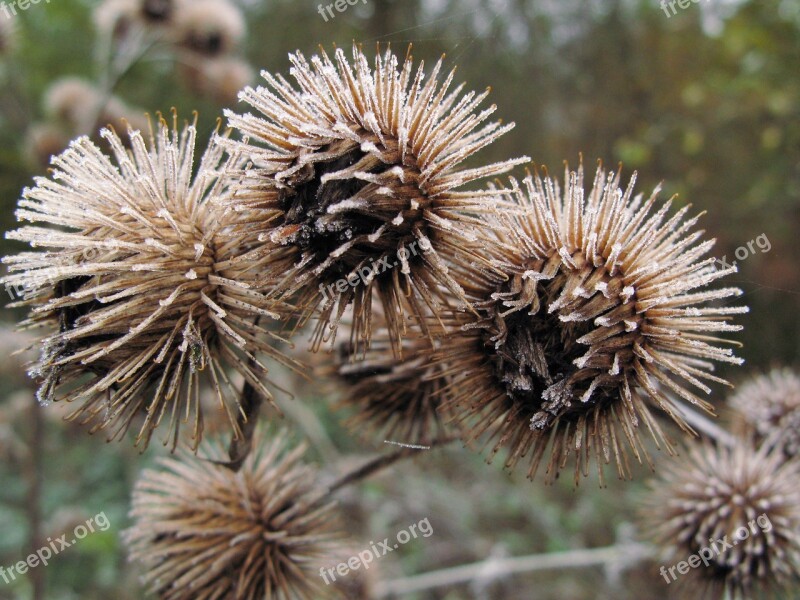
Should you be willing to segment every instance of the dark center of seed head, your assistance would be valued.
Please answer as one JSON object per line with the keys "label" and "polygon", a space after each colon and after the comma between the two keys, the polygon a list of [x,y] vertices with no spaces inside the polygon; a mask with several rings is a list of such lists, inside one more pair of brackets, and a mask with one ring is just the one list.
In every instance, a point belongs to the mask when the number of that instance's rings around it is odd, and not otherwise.
{"label": "dark center of seed head", "polygon": [[145,0],[142,8],[143,12],[147,18],[153,21],[166,21],[171,17],[173,8],[172,4],[172,0]]}
{"label": "dark center of seed head", "polygon": [[[547,303],[558,296],[566,279],[562,276],[544,284],[541,306],[536,314],[530,315],[528,306],[502,317],[498,314],[508,309],[500,304],[496,305],[497,318],[503,325],[506,332],[501,338],[493,359],[495,376],[513,402],[526,408],[530,415],[533,429],[546,429],[558,418],[577,417],[607,398],[606,391],[597,388],[585,403],[581,399],[593,379],[581,377],[580,368],[573,363],[585,353],[589,347],[576,341],[594,329],[591,321],[562,322],[556,313],[547,313]],[[484,344],[494,349],[496,342],[490,338],[498,332],[494,328],[485,334]],[[509,291],[501,288],[500,293]]]}
{"label": "dark center of seed head", "polygon": [[[357,145],[332,160],[315,163],[304,180],[282,196],[281,207],[285,212],[285,224],[297,226],[291,241],[305,252],[314,255],[317,265],[327,259],[334,251],[355,238],[372,234],[404,208],[408,206],[408,200],[402,199],[402,190],[398,190],[397,207],[387,207],[387,197],[382,196],[381,201],[384,208],[367,210],[351,208],[329,212],[330,208],[354,197],[369,183],[353,176],[321,182],[326,174],[335,173],[361,163],[365,170],[373,174],[379,174],[392,167],[383,163],[370,164],[368,156]],[[365,260],[372,259],[394,252],[401,246],[412,240],[411,225],[414,221],[412,216],[398,225],[390,225],[384,229],[384,233],[373,242],[362,240],[340,257],[332,271],[336,277],[343,277]]]}

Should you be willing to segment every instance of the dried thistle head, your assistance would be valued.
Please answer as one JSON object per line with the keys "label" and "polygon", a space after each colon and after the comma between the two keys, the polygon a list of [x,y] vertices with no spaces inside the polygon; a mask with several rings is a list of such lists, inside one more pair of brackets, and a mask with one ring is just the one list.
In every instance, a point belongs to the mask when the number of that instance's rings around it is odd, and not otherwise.
{"label": "dried thistle head", "polygon": [[253,161],[233,201],[256,212],[261,226],[263,269],[268,280],[280,275],[279,294],[298,294],[305,319],[321,308],[313,345],[316,350],[330,329],[335,329],[347,307],[353,305],[355,336],[368,341],[373,290],[385,309],[393,349],[399,353],[401,334],[405,326],[402,299],[408,297],[413,315],[420,316],[429,307],[440,311],[451,306],[453,298],[465,305],[464,290],[448,271],[447,260],[455,254],[471,258],[474,245],[484,236],[479,214],[496,208],[487,193],[463,189],[478,179],[504,173],[527,157],[466,169],[462,163],[514,127],[487,121],[496,107],[478,109],[489,92],[462,94],[463,84],[451,90],[454,73],[441,77],[441,61],[427,74],[422,63],[415,71],[411,56],[402,61],[389,50],[376,56],[373,68],[358,46],[354,46],[352,65],[340,48],[332,59],[323,51],[309,61],[300,52],[291,56],[293,84],[282,77],[263,72],[267,87],[247,88],[239,95],[255,112],[241,115],[226,111],[231,126],[247,137],[245,142],[230,142]]}
{"label": "dried thistle head", "polygon": [[684,430],[690,430],[666,391],[710,411],[712,407],[688,388],[711,392],[706,382],[725,382],[710,373],[714,361],[740,364],[713,334],[739,330],[727,320],[746,308],[706,305],[742,293],[735,288],[707,289],[708,285],[731,271],[713,271],[713,258],[702,259],[714,241],[700,241],[702,232],[690,232],[698,218],[686,219],[687,207],[668,218],[669,201],[654,212],[658,189],[649,198],[633,197],[634,176],[627,188],[620,188],[620,175],[598,168],[592,188],[585,192],[582,167],[573,172],[567,169],[563,192],[556,180],[531,175],[512,189],[525,215],[497,214],[494,227],[498,233],[497,255],[506,279],[477,278],[472,293],[483,316],[465,324],[463,332],[445,339],[437,359],[455,378],[451,401],[457,419],[470,424],[469,442],[484,437],[493,455],[503,448],[508,450],[506,466],[512,469],[524,456],[530,456],[528,476],[533,478],[548,448],[547,479],[552,480],[574,455],[576,484],[582,471],[587,476],[589,463],[595,458],[602,483],[602,465],[614,460],[620,477],[630,477],[627,448],[637,460],[650,459],[637,434],[643,425],[657,442],[672,448],[651,411],[655,409],[674,419]]}
{"label": "dried thistle head", "polygon": [[755,432],[761,440],[778,438],[786,454],[793,457],[800,455],[800,375],[789,369],[774,369],[770,373],[752,378],[741,385],[729,400],[730,405],[738,414],[737,426],[742,434]]}
{"label": "dried thistle head", "polygon": [[146,22],[155,23],[162,23],[169,22],[172,18],[175,12],[176,6],[176,0],[140,0],[140,10],[142,17]]}
{"label": "dried thistle head", "polygon": [[684,597],[721,598],[725,591],[733,598],[753,598],[764,592],[775,592],[788,585],[800,582],[800,463],[785,460],[781,452],[762,446],[759,451],[745,442],[734,448],[714,447],[708,444],[695,446],[683,457],[669,461],[659,477],[649,482],[650,491],[640,515],[642,531],[656,543],[668,563],[684,561],[694,554],[706,557],[708,565],[703,563],[679,580]]}
{"label": "dried thistle head", "polygon": [[261,398],[271,401],[271,394],[261,381],[266,369],[257,356],[258,352],[281,359],[256,319],[278,318],[281,307],[250,288],[249,263],[240,259],[241,247],[233,214],[217,212],[209,199],[227,194],[226,175],[237,158],[226,159],[216,137],[212,141],[193,178],[196,130],[194,124],[177,131],[177,116],[171,129],[163,119],[148,143],[139,131],[129,131],[130,152],[112,130],[101,134],[113,150],[113,157],[105,156],[88,138],[80,138],[54,160],[51,178],[36,177],[34,187],[24,190],[16,218],[32,223],[6,235],[40,249],[3,258],[10,272],[2,281],[22,296],[13,306],[29,306],[30,318],[22,324],[49,329],[41,343],[41,356],[30,372],[40,382],[39,401],[67,400],[78,405],[69,416],[91,427],[91,431],[106,429],[111,437],[121,436],[134,422],[140,423],[137,441],[147,445],[155,428],[167,417],[174,447],[182,424],[188,423],[194,444],[200,442],[204,418],[198,401],[200,380],[211,385],[218,399],[218,416],[229,421],[238,435],[239,392],[232,385],[229,371],[241,374]]}
{"label": "dried thistle head", "polygon": [[176,0],[105,0],[94,7],[93,19],[99,32],[115,40],[119,40],[127,36],[135,29],[157,28],[171,23],[180,3]]}
{"label": "dried thistle head", "polygon": [[255,79],[255,72],[248,62],[240,58],[228,56],[217,57],[180,65],[180,72],[189,87],[196,93],[209,98],[221,105],[233,105],[237,100],[239,91]]}
{"label": "dried thistle head", "polygon": [[430,362],[431,341],[421,336],[409,337],[402,340],[402,357],[396,357],[392,351],[388,330],[383,326],[375,332],[369,349],[363,352],[344,341],[339,346],[333,371],[340,384],[340,406],[354,409],[355,413],[349,423],[353,430],[379,439],[378,443],[389,440],[405,443],[427,443],[446,433],[446,415],[439,410],[448,384],[439,366]]}
{"label": "dried thistle head", "polygon": [[144,580],[152,593],[162,600],[202,600],[215,598],[235,600],[328,598],[332,590],[324,585],[319,573],[319,566],[332,563],[335,546],[334,512],[332,503],[317,503],[318,495],[314,488],[316,470],[301,462],[304,446],[288,451],[284,432],[263,443],[256,437],[257,450],[250,454],[238,473],[209,461],[224,459],[224,452],[211,448],[200,461],[191,457],[162,459],[160,470],[145,470],[134,488],[131,515],[134,525],[122,535],[132,558],[142,566]]}
{"label": "dried thistle head", "polygon": [[[96,86],[88,81],[77,77],[66,77],[55,81],[46,90],[44,102],[45,110],[50,117],[75,135],[93,133],[102,124],[125,130],[130,126],[134,129],[146,130],[149,125],[143,110],[129,106],[122,100],[114,96],[106,98]],[[92,140],[96,143],[103,143],[96,135]],[[96,117],[96,124],[90,121]]]}
{"label": "dried thistle head", "polygon": [[181,2],[175,16],[174,35],[178,44],[188,50],[209,57],[222,55],[231,52],[242,40],[246,31],[246,24],[240,8],[228,0],[192,0]]}
{"label": "dried thistle head", "polygon": [[70,140],[66,133],[58,126],[48,123],[35,123],[30,126],[25,135],[24,154],[29,165],[36,170],[44,170],[49,164],[53,156],[61,153],[68,145]]}

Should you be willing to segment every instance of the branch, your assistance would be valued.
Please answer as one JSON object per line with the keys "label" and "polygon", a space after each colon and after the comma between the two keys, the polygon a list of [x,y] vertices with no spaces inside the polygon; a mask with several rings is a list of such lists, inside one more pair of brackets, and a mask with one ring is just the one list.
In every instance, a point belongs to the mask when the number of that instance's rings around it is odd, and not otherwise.
{"label": "branch", "polygon": [[424,590],[479,580],[490,580],[510,574],[559,569],[576,568],[593,566],[632,565],[652,555],[654,550],[648,545],[630,542],[599,548],[574,550],[509,558],[491,558],[478,562],[379,583],[375,591],[375,598],[384,598],[392,596],[401,596]]}
{"label": "branch", "polygon": [[[411,448],[405,448],[388,454],[377,456],[354,470],[344,475],[327,488],[323,494],[325,496],[330,496],[342,488],[362,480],[399,461],[412,455],[419,455],[420,450]],[[430,449],[448,444],[460,438],[456,436],[449,436],[430,442]]]}

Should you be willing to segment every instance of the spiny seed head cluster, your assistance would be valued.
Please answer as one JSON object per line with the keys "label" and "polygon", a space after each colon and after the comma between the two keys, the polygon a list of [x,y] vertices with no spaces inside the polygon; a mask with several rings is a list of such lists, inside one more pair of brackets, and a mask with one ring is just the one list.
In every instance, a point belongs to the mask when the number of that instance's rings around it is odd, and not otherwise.
{"label": "spiny seed head cluster", "polygon": [[[462,188],[482,178],[494,176],[527,159],[511,160],[468,169],[462,163],[514,127],[487,121],[496,107],[478,109],[489,92],[463,94],[463,84],[451,89],[454,73],[441,78],[441,61],[426,75],[423,63],[415,70],[410,56],[403,62],[388,50],[376,56],[373,68],[359,48],[354,46],[352,64],[339,48],[332,59],[323,51],[309,62],[300,52],[291,56],[293,84],[281,76],[263,72],[267,87],[246,88],[240,97],[255,111],[241,115],[226,111],[231,126],[246,136],[246,142],[228,142],[252,161],[253,167],[246,172],[233,203],[260,212],[266,278],[282,277],[276,293],[298,294],[306,318],[322,305],[314,341],[317,348],[330,327],[334,329],[348,306],[353,306],[355,336],[366,340],[374,291],[386,312],[394,351],[398,352],[405,310],[401,299],[409,297],[411,314],[418,316],[429,307],[440,312],[465,301],[463,289],[448,272],[448,258],[460,252],[466,256],[485,234],[477,214],[496,209],[487,191],[468,191]],[[365,283],[337,291],[334,298],[325,299],[321,290],[338,280],[356,278],[385,255],[391,257],[395,268],[368,277]],[[424,253],[401,252],[413,243],[433,249]]]}
{"label": "spiny seed head cluster", "polygon": [[3,258],[10,272],[2,281],[23,295],[15,305],[31,307],[26,326],[48,326],[49,332],[41,341],[41,356],[30,372],[40,383],[38,398],[45,403],[64,399],[78,405],[70,416],[95,430],[104,429],[116,437],[135,423],[139,430],[137,440],[147,444],[155,428],[166,418],[175,445],[181,425],[188,422],[194,444],[200,441],[204,420],[198,399],[201,377],[215,389],[220,416],[235,427],[239,393],[233,388],[228,371],[238,371],[266,400],[272,397],[261,380],[266,370],[255,353],[277,354],[265,340],[255,318],[278,318],[277,305],[251,287],[247,261],[241,261],[235,214],[215,210],[207,198],[227,195],[226,172],[234,168],[235,156],[225,159],[217,139],[212,140],[193,178],[196,130],[191,124],[180,132],[162,120],[149,142],[140,131],[129,131],[130,152],[112,130],[101,133],[113,151],[113,158],[104,155],[87,137],[80,138],[53,161],[52,177],[36,177],[35,186],[25,190],[17,212],[18,220],[32,223],[7,234],[8,238],[29,243],[35,250]]}
{"label": "spiny seed head cluster", "polygon": [[131,515],[134,525],[123,534],[132,559],[142,566],[144,581],[154,595],[164,600],[262,600],[317,599],[330,597],[331,589],[326,587],[319,575],[319,566],[332,563],[337,535],[334,525],[335,514],[331,503],[320,503],[313,485],[316,471],[301,461],[305,447],[287,450],[286,434],[281,433],[268,440],[257,434],[256,446],[261,448],[249,456],[238,473],[212,462],[224,458],[224,453],[212,446],[203,451],[203,460],[171,458],[161,460],[159,469],[146,470],[135,485]]}
{"label": "spiny seed head cluster", "polygon": [[485,435],[493,454],[507,448],[509,469],[529,454],[529,478],[535,474],[548,446],[551,450],[546,472],[551,479],[574,457],[576,482],[594,455],[602,476],[602,465],[614,459],[619,477],[630,476],[626,452],[650,460],[637,432],[644,426],[659,444],[672,447],[651,411],[662,412],[689,431],[672,396],[711,411],[711,406],[690,389],[710,393],[707,382],[724,382],[710,373],[713,361],[740,363],[714,334],[739,330],[727,320],[745,308],[708,305],[742,293],[736,288],[708,289],[709,285],[730,271],[712,270],[713,258],[704,258],[714,241],[701,241],[701,232],[691,232],[698,218],[685,219],[688,206],[669,216],[670,202],[657,207],[657,190],[648,198],[633,195],[634,177],[626,188],[620,187],[620,173],[608,173],[599,165],[591,188],[585,191],[582,166],[576,171],[566,171],[563,191],[552,177],[528,176],[521,187],[512,179],[512,192],[524,214],[498,212],[490,216],[498,236],[497,255],[504,277],[472,290],[481,317],[465,324],[463,333],[448,337],[436,354],[447,372],[456,372],[452,402],[461,419],[473,423],[470,442]]}
{"label": "spiny seed head cluster", "polygon": [[642,516],[642,530],[658,545],[668,563],[684,560],[706,548],[710,564],[693,569],[687,577],[682,597],[721,598],[724,592],[735,598],[754,598],[765,592],[775,592],[800,582],[800,488],[797,484],[800,473],[800,463],[786,460],[782,453],[765,446],[758,450],[743,442],[735,448],[695,446],[683,457],[668,462],[659,477],[650,482],[650,490]]}
{"label": "spiny seed head cluster", "polygon": [[789,369],[775,369],[767,374],[752,378],[737,388],[736,392],[729,400],[730,406],[737,412],[743,431],[755,432],[760,440],[779,440],[788,456],[797,456],[800,452],[800,375]]}

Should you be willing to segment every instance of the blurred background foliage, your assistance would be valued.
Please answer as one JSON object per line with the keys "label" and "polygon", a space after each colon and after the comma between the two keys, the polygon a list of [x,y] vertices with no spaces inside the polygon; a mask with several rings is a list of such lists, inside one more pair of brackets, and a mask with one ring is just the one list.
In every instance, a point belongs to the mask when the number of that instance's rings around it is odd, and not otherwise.
{"label": "blurred background foliage", "polygon": [[[444,53],[447,66],[458,65],[457,78],[473,90],[490,86],[501,118],[518,126],[478,158],[485,161],[526,154],[555,173],[583,158],[590,168],[596,159],[640,173],[637,189],[646,193],[663,181],[662,196],[706,213],[701,224],[718,241],[714,254],[732,261],[736,250],[764,233],[772,244],[768,253],[756,246],[726,283],[742,287],[752,312],[742,319],[744,369],[725,373],[735,381],[774,365],[798,365],[800,354],[800,243],[800,0],[715,0],[692,5],[669,18],[655,0],[368,0],[325,22],[317,11],[319,0],[242,0],[248,32],[240,53],[257,70],[288,71],[287,53],[361,43],[367,48],[388,43],[401,55],[410,43],[414,57],[431,65]],[[592,477],[574,491],[570,477],[549,488],[503,472],[499,463],[487,468],[478,456],[457,447],[425,455],[342,495],[356,551],[374,537],[386,537],[427,515],[435,532],[431,538],[417,540],[375,565],[370,577],[392,578],[483,559],[490,555],[515,555],[608,545],[626,535],[647,468],[639,468],[633,485],[613,480],[601,491]],[[0,414],[0,565],[8,566],[28,555],[31,522],[40,522],[41,535],[55,537],[103,510],[113,525],[108,532],[94,534],[35,571],[47,581],[47,598],[141,598],[135,570],[127,564],[117,533],[127,525],[128,494],[137,472],[163,450],[154,447],[143,457],[127,443],[106,447],[105,440],[60,422],[63,409],[34,410],[22,362],[8,357],[19,338],[4,332]],[[14,207],[22,188],[45,169],[31,161],[31,127],[45,119],[43,98],[52,82],[67,75],[97,80],[100,72],[92,13],[96,4],[87,0],[54,0],[34,5],[13,19],[17,42],[0,61],[0,221],[4,230],[14,227]],[[412,598],[636,598],[665,596],[667,589],[653,564],[640,564],[625,572],[595,568],[514,576],[501,582],[437,589]],[[222,112],[219,100],[201,97],[178,76],[175,62],[156,49],[121,78],[113,93],[152,114],[175,107],[184,118],[199,110],[202,136],[209,136]],[[382,447],[381,440],[354,439],[329,405],[333,394],[313,381],[304,383],[288,411],[313,440],[312,455],[330,476]],[[8,586],[0,580],[0,598],[30,598],[31,584],[27,576]],[[3,239],[3,254],[19,249]],[[10,323],[20,316],[7,309],[4,317]]]}

